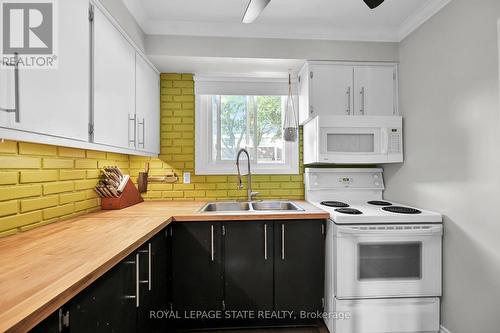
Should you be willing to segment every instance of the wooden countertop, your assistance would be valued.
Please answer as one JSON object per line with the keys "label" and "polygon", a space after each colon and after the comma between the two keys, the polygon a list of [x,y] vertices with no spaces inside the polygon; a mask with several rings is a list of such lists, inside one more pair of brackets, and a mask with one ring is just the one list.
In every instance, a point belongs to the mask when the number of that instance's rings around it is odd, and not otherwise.
{"label": "wooden countertop", "polygon": [[205,202],[185,201],[149,201],[118,211],[102,211],[55,223],[22,233],[0,239],[0,332],[26,332],[63,305],[173,221],[255,220],[300,219],[326,219],[330,214],[303,201],[295,201],[304,211],[283,212],[235,213],[198,213]]}

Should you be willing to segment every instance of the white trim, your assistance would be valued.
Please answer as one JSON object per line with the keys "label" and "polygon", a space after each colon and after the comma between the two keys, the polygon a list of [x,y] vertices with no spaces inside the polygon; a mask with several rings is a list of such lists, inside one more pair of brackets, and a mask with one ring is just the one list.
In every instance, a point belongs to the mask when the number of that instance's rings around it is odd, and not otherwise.
{"label": "white trim", "polygon": [[439,333],[451,333],[451,331],[447,329],[442,325],[440,325],[440,329]]}
{"label": "white trim", "polygon": [[417,11],[407,18],[399,28],[398,37],[400,42],[413,32],[452,1],[453,0],[427,0],[427,3]]}
{"label": "white trim", "polygon": [[149,153],[149,152],[111,146],[70,139],[62,137],[23,131],[0,127],[0,139],[29,142],[59,146],[83,149],[117,153],[141,156],[153,157],[157,157],[159,154]]}
{"label": "white trim", "polygon": [[[196,95],[195,112],[195,175],[233,175],[237,174],[236,166],[234,162],[222,163],[215,164],[210,162],[212,158],[208,155],[211,153],[211,128],[208,115],[206,111],[206,103],[203,103],[200,95]],[[299,141],[293,143],[285,143],[284,154],[285,158],[288,159],[285,163],[277,165],[270,163],[251,163],[252,174],[299,174]],[[246,164],[245,162],[241,172],[246,173]]]}
{"label": "white trim", "polygon": [[452,0],[427,0],[424,6],[415,11],[397,28],[378,28],[364,29],[350,28],[346,29],[336,28],[330,28],[322,26],[316,27],[308,27],[297,30],[295,25],[277,26],[266,25],[249,27],[241,24],[206,22],[197,22],[162,20],[151,19],[140,1],[130,0],[123,0],[124,4],[142,29],[148,35],[164,35],[222,37],[259,38],[309,39],[320,40],[353,41],[384,42],[400,42],[448,4]]}

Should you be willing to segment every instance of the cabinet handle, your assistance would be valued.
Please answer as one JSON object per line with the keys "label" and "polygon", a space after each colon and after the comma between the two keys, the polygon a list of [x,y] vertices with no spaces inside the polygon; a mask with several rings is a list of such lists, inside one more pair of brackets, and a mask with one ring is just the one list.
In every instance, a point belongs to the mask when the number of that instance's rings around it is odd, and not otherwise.
{"label": "cabinet handle", "polygon": [[347,97],[347,108],[346,112],[349,116],[351,112],[351,89],[350,85],[347,89],[346,93]]}
{"label": "cabinet handle", "polygon": [[283,224],[281,224],[281,236],[282,240],[281,245],[281,254],[282,260],[285,260],[285,225]]}
{"label": "cabinet handle", "polygon": [[19,86],[19,72],[18,57],[18,53],[15,53],[15,64],[12,64],[4,62],[3,64],[6,66],[14,67],[14,107],[13,109],[5,108],[0,107],[0,111],[2,111],[8,113],[15,113],[15,122],[18,123],[20,122],[19,101],[20,101]]}
{"label": "cabinet handle", "polygon": [[213,263],[214,259],[214,227],[215,226],[211,225],[211,260]]}
{"label": "cabinet handle", "polygon": [[267,242],[267,224],[264,224],[264,259],[267,260],[268,260]]}
{"label": "cabinet handle", "polygon": [[[132,142],[135,148],[136,142],[136,114],[134,114],[132,118],[130,115],[131,114],[128,114],[128,118],[129,122],[128,127],[128,133],[129,147]],[[133,138],[131,141],[130,136],[130,121],[133,121],[134,123],[133,130],[134,128]]]}
{"label": "cabinet handle", "polygon": [[135,273],[136,277],[135,282],[135,295],[128,295],[123,298],[127,299],[135,299],[136,303],[136,307],[138,308],[140,304],[139,293],[139,282],[140,284],[139,277],[139,265],[140,267],[139,258],[139,253],[136,253],[136,257],[135,261],[127,261],[123,263],[128,264],[135,264],[136,268]]}
{"label": "cabinet handle", "polygon": [[363,86],[360,91],[361,97],[361,103],[360,114],[363,115],[364,115],[365,111],[365,87]]}
{"label": "cabinet handle", "polygon": [[148,284],[148,290],[151,291],[152,287],[152,281],[151,283],[152,273],[152,258],[151,243],[148,243],[148,250],[140,250],[139,253],[147,253],[148,255],[148,279],[146,280],[141,280],[140,283],[143,284]]}
{"label": "cabinet handle", "polygon": [[143,118],[141,123],[141,121],[138,122],[138,126],[142,126],[142,143],[139,139],[138,145],[141,146],[142,144],[142,148],[145,148],[145,118]]}

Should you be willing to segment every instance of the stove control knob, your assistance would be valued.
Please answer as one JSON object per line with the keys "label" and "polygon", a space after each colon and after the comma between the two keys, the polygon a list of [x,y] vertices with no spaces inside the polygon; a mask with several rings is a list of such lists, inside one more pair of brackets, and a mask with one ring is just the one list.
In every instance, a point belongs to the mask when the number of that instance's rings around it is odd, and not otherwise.
{"label": "stove control knob", "polygon": [[373,177],[374,179],[378,179],[379,177],[376,173]]}
{"label": "stove control knob", "polygon": [[381,184],[377,181],[376,183],[375,181],[375,185],[378,186]]}

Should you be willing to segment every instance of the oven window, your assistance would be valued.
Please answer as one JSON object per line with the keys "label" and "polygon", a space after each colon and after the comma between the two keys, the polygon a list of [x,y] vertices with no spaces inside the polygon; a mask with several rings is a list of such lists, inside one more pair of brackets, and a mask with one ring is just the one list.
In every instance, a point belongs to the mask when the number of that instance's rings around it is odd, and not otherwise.
{"label": "oven window", "polygon": [[387,244],[379,243],[362,243],[358,244],[359,256],[358,260],[359,274],[358,280],[393,279],[421,279],[422,275],[422,267],[421,263],[422,251],[422,242],[415,242],[413,243],[391,243]]}
{"label": "oven window", "polygon": [[374,134],[359,134],[337,133],[328,133],[327,136],[327,152],[336,153],[373,153],[375,149],[374,146]]}

